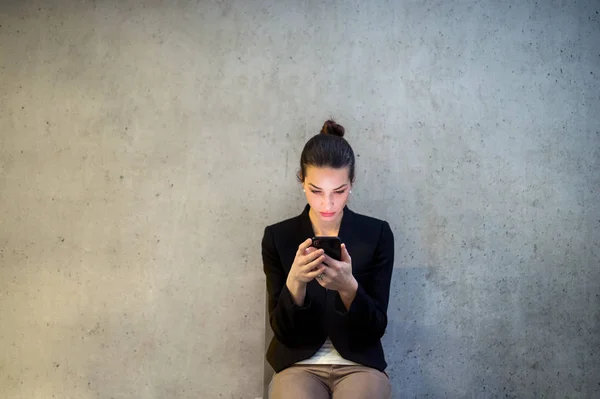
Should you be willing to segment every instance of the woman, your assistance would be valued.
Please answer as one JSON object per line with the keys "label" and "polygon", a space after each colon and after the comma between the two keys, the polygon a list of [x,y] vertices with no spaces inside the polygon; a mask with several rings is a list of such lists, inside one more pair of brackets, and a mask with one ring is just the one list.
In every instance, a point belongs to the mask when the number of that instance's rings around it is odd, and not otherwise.
{"label": "woman", "polygon": [[[271,399],[319,398],[391,398],[391,385],[384,370],[387,366],[380,340],[386,329],[390,285],[394,259],[394,236],[387,222],[353,212],[346,205],[355,177],[355,158],[352,148],[344,138],[344,127],[330,120],[323,125],[320,133],[310,139],[302,151],[298,176],[305,192],[308,204],[300,215],[266,227],[262,241],[262,255],[269,299],[268,304],[270,322],[274,335],[267,352],[267,359],[275,371],[269,390]],[[312,246],[311,239],[315,236],[339,236],[342,241],[342,260],[337,261]]]}

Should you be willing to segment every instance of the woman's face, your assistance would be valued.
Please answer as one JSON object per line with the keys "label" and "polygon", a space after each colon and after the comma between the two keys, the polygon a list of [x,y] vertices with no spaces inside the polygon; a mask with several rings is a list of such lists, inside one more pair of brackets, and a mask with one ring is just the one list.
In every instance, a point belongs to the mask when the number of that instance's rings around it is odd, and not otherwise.
{"label": "woman's face", "polygon": [[306,173],[303,185],[308,202],[315,215],[325,222],[333,221],[337,219],[347,202],[351,185],[349,178],[349,167],[337,169],[331,168],[322,168],[311,166],[306,167]]}

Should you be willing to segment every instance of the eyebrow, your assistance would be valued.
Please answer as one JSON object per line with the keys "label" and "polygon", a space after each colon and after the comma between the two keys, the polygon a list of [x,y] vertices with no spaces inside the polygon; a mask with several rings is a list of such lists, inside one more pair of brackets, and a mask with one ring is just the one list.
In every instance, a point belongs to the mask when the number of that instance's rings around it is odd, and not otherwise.
{"label": "eyebrow", "polygon": [[[344,184],[334,189],[334,191],[339,190],[344,187],[347,186],[347,183]],[[320,187],[318,187],[315,185],[311,183],[309,183],[309,185],[317,189],[322,190]]]}

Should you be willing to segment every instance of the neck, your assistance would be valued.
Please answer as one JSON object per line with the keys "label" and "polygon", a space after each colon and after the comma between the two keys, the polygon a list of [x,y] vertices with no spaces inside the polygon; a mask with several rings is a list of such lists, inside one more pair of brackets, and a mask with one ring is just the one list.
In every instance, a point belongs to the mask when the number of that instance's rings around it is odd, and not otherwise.
{"label": "neck", "polygon": [[343,215],[343,210],[337,219],[331,221],[325,222],[319,219],[311,207],[309,211],[309,217],[311,222],[313,226],[313,229],[316,235],[331,236],[336,236],[339,234],[339,230],[341,222]]}

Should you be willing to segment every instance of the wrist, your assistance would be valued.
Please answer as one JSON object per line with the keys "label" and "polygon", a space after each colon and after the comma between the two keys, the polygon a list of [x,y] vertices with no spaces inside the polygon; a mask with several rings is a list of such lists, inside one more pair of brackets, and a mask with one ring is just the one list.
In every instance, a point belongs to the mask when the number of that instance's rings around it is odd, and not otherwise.
{"label": "wrist", "polygon": [[291,276],[289,276],[286,282],[287,287],[290,291],[294,291],[301,290],[306,284],[298,280],[297,280]]}
{"label": "wrist", "polygon": [[349,311],[354,300],[355,299],[358,287],[358,283],[353,276],[352,279],[347,289],[339,291],[340,298],[346,309],[346,311]]}
{"label": "wrist", "polygon": [[289,292],[293,302],[298,306],[303,306],[305,301],[306,289],[306,284],[297,281],[292,278],[287,278],[286,285]]}
{"label": "wrist", "polygon": [[339,291],[340,296],[343,298],[353,298],[356,294],[358,287],[358,283],[354,277],[352,277],[352,278],[348,286],[348,287],[343,290]]}

